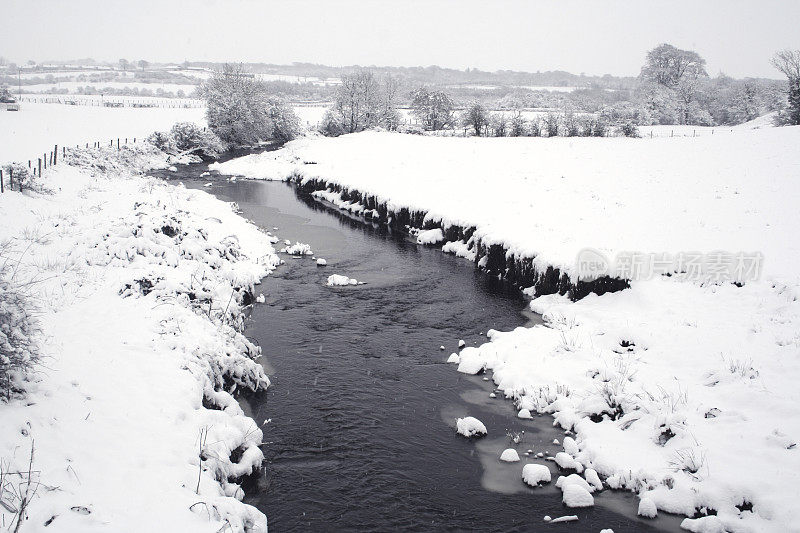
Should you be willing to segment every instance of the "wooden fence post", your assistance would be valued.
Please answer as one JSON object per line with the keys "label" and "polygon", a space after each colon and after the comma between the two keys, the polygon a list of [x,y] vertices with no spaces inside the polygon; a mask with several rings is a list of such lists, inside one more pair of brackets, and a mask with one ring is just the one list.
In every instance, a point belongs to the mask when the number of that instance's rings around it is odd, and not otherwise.
{"label": "wooden fence post", "polygon": [[42,160],[40,157],[38,160],[38,175],[41,176],[42,170]]}
{"label": "wooden fence post", "polygon": [[3,174],[3,172],[1,168],[0,170],[0,193],[4,193]]}
{"label": "wooden fence post", "polygon": [[47,155],[45,152],[43,155],[44,165],[45,170],[47,167]]}
{"label": "wooden fence post", "polygon": [[13,191],[13,168],[9,168],[9,174],[10,186],[10,190]]}
{"label": "wooden fence post", "polygon": [[56,145],[54,146],[53,157],[53,164],[56,165],[57,165],[57,156],[58,150],[57,152],[58,145]]}

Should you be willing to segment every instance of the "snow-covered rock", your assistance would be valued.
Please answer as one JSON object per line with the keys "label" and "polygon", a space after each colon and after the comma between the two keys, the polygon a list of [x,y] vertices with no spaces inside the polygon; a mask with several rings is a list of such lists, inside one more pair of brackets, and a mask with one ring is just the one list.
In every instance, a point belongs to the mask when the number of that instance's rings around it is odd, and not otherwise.
{"label": "snow-covered rock", "polygon": [[462,418],[458,418],[456,421],[456,428],[458,433],[466,437],[482,436],[487,434],[487,430],[484,424],[476,418],[469,416]]}
{"label": "snow-covered rock", "polygon": [[565,469],[571,469],[575,470],[580,473],[584,467],[571,456],[564,452],[559,452],[555,455],[554,459],[556,463],[560,468]]}
{"label": "snow-covered rock", "polygon": [[532,463],[524,465],[522,472],[522,478],[525,483],[531,486],[538,486],[539,484],[548,483],[551,481],[551,473],[548,467],[541,464]]}
{"label": "snow-covered rock", "polygon": [[566,484],[563,488],[562,500],[565,505],[572,508],[585,507],[590,507],[594,505],[594,500],[589,491],[577,484]]}
{"label": "snow-covered rock", "polygon": [[579,521],[579,517],[576,515],[566,515],[564,516],[559,517],[550,520],[551,525],[552,524],[559,523],[572,522]]}
{"label": "snow-covered rock", "polygon": [[640,499],[637,514],[640,516],[648,518],[655,518],[658,512],[656,505],[650,497],[645,496]]}
{"label": "snow-covered rock", "polygon": [[256,302],[259,303],[265,303],[266,299],[263,293],[260,293],[256,298]]}
{"label": "snow-covered rock", "polygon": [[417,244],[436,244],[444,240],[444,236],[442,231],[439,227],[434,229],[419,232],[417,236]]}
{"label": "snow-covered rock", "polygon": [[465,341],[463,339],[458,341],[458,347],[460,348],[464,348],[466,345]]}
{"label": "snow-covered rock", "polygon": [[562,440],[563,447],[565,452],[572,456],[576,456],[578,453],[578,447],[576,441],[571,437],[567,436]]}
{"label": "snow-covered rock", "polygon": [[317,258],[316,260],[316,264],[319,266],[325,266],[327,265],[327,261],[323,258]]}
{"label": "snow-covered rock", "polygon": [[337,286],[358,285],[359,282],[356,279],[347,277],[347,276],[336,274],[332,274],[327,279],[327,286]]}
{"label": "snow-covered rock", "polygon": [[518,411],[517,416],[518,418],[523,419],[531,419],[532,417],[530,410],[523,408]]}
{"label": "snow-covered rock", "polygon": [[693,533],[725,533],[728,531],[721,519],[717,516],[713,515],[694,519],[685,518],[681,523],[680,527]]}
{"label": "snow-covered rock", "polygon": [[456,353],[451,353],[447,360],[447,363],[453,363],[458,364],[460,361],[460,356]]}
{"label": "snow-covered rock", "polygon": [[591,485],[583,478],[577,474],[571,474],[568,476],[559,476],[555,483],[556,487],[564,489],[568,485],[573,484],[577,485],[583,488],[589,492],[594,492],[595,488]]}
{"label": "snow-covered rock", "polygon": [[507,462],[516,462],[521,461],[517,451],[513,448],[509,448],[504,450],[500,456],[500,461]]}
{"label": "snow-covered rock", "polygon": [[595,470],[591,468],[587,468],[584,472],[584,477],[589,484],[596,490],[602,490],[603,486],[602,482],[599,477],[599,476]]}

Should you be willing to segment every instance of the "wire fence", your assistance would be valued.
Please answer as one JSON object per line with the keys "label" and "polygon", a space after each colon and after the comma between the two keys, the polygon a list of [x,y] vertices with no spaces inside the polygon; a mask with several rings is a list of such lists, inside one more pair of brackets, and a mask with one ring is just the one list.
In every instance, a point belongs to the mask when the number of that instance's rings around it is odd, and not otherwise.
{"label": "wire fence", "polygon": [[[53,148],[42,152],[42,156],[35,159],[27,159],[27,166],[22,162],[9,162],[0,168],[0,193],[17,190],[19,192],[23,192],[27,182],[43,175],[48,169],[57,166],[72,148],[53,144]],[[125,138],[121,137],[114,139],[110,139],[107,144],[103,141],[94,141],[90,143],[85,143],[85,146],[75,145],[75,149],[101,148],[106,147],[113,148],[115,145],[118,151],[125,145],[137,143],[137,137]]]}
{"label": "wire fence", "polygon": [[204,100],[194,99],[152,98],[143,98],[116,96],[106,97],[82,97],[62,95],[49,95],[47,96],[22,96],[18,98],[22,102],[37,103],[60,104],[80,106],[110,107],[115,108],[121,107],[142,108],[203,108],[205,104]]}

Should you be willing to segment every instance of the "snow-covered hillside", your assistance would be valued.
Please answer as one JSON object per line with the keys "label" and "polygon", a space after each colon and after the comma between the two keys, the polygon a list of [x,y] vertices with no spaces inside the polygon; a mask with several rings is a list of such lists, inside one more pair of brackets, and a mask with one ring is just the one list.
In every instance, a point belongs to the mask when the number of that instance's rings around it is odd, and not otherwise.
{"label": "snow-covered hillside", "polygon": [[256,358],[261,351],[242,335],[243,309],[253,298],[253,286],[280,261],[270,244],[275,240],[238,216],[233,207],[201,191],[193,191],[139,175],[140,171],[164,163],[164,154],[142,146],[122,148],[124,165],[115,147],[67,157],[77,165],[86,160],[113,170],[100,173],[62,163],[48,171],[40,185],[52,193],[7,191],[0,196],[0,262],[4,279],[27,295],[41,330],[43,361],[25,387],[26,393],[0,403],[0,524],[13,524],[27,486],[36,492],[23,531],[266,531],[266,517],[242,502],[238,479],[261,467],[261,426],[246,416],[230,393],[237,388],[264,389],[270,382]]}
{"label": "snow-covered hillside", "polygon": [[[741,128],[723,135],[643,139],[610,138],[498,139],[437,138],[378,133],[297,140],[280,151],[245,157],[215,166],[222,173],[261,179],[295,179],[327,189],[314,195],[354,212],[396,217],[404,208],[428,213],[417,229],[422,243],[436,242],[445,250],[476,260],[476,242],[501,245],[508,259],[528,259],[540,270],[555,266],[575,280],[592,278],[575,261],[586,247],[609,261],[610,273],[630,279],[630,289],[572,302],[562,295],[539,295],[530,305],[546,319],[546,325],[490,335],[491,342],[461,351],[458,369],[465,373],[492,372],[493,379],[520,408],[554,414],[556,423],[578,434],[566,452],[601,475],[606,487],[633,490],[661,510],[688,515],[683,527],[696,531],[798,531],[800,516],[793,488],[800,480],[798,393],[796,383],[800,378],[800,248],[795,232],[800,225],[800,127],[788,128]],[[734,278],[730,260],[738,255],[754,260],[748,276]],[[621,259],[637,253],[649,270],[618,270]],[[452,225],[476,230],[443,243]],[[358,205],[353,189],[377,199],[378,206]],[[679,260],[688,256],[701,258],[698,269]],[[670,263],[653,268],[666,253]]]}

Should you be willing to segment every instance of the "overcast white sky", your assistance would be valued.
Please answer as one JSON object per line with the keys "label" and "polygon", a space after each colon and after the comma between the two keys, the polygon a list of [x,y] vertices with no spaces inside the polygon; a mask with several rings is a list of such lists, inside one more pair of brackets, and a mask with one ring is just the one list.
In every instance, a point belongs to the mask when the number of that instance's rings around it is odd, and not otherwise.
{"label": "overcast white sky", "polygon": [[82,58],[169,61],[195,60],[288,63],[296,61],[338,65],[371,65],[471,67],[488,70],[509,69],[529,71],[559,70],[591,74],[637,75],[647,50],[662,42],[698,51],[706,60],[710,75],[722,72],[738,77],[749,76],[782,77],[769,64],[769,57],[780,48],[800,49],[800,1],[796,0],[619,0],[491,1],[453,0],[301,0],[297,1],[231,0],[3,0],[0,23],[0,55],[15,61]]}

